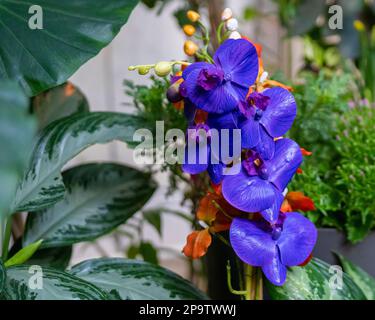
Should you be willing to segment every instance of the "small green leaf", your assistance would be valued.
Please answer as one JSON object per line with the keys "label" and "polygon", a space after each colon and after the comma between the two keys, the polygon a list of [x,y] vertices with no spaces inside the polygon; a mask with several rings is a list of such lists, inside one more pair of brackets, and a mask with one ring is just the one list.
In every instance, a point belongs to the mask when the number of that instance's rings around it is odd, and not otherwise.
{"label": "small green leaf", "polygon": [[4,265],[1,259],[0,260],[0,295],[3,290],[5,284],[6,276],[6,270]]}
{"label": "small green leaf", "polygon": [[142,256],[144,261],[157,265],[159,264],[157,253],[157,252],[154,246],[149,242],[143,242],[140,244],[139,251],[140,255]]}
{"label": "small green leaf", "polygon": [[62,180],[61,171],[64,165],[70,160],[82,151],[94,144],[105,143],[115,140],[120,140],[124,142],[133,142],[133,135],[136,130],[144,127],[140,119],[134,116],[120,113],[102,112],[95,112],[91,113],[77,113],[54,122],[49,125],[41,132],[34,151],[30,165],[24,178],[17,191],[15,200],[12,207],[12,212],[21,211],[36,211],[50,206],[63,199],[65,192],[65,188]]}
{"label": "small green leaf", "polygon": [[89,107],[87,99],[80,90],[71,83],[66,83],[42,93],[34,98],[32,101],[32,108],[38,119],[39,129],[42,129],[54,121],[76,113],[89,112]]}
{"label": "small green leaf", "polygon": [[24,263],[30,259],[42,244],[43,240],[42,239],[38,241],[30,244],[19,251],[13,256],[4,263],[5,267],[10,267],[15,265],[19,265]]}
{"label": "small green leaf", "polygon": [[270,282],[266,281],[267,288],[270,296],[273,300],[366,300],[366,298],[361,290],[345,272],[343,272],[342,284],[341,288],[330,284],[330,280],[335,276],[335,273],[330,273],[330,265],[316,258],[313,258],[310,263],[303,267],[293,267],[288,269],[287,280],[283,286],[273,286]]}
{"label": "small green leaf", "polygon": [[40,239],[44,239],[42,247],[45,248],[65,246],[80,242],[93,240],[111,231],[131,217],[135,213],[142,208],[152,195],[156,186],[150,175],[122,165],[110,163],[106,164],[89,164],[76,167],[69,170],[63,174],[64,180],[67,190],[64,200],[45,210],[29,214],[23,240],[23,245],[27,245]]}
{"label": "small green leaf", "polygon": [[155,228],[155,230],[160,234],[158,235],[162,236],[162,226],[161,213],[163,213],[159,210],[155,209],[156,210],[147,210],[143,211],[143,216],[146,221]]}
{"label": "small green leaf", "polygon": [[368,300],[375,300],[375,279],[366,272],[361,268],[351,262],[339,253],[334,253],[339,259],[344,270],[352,279],[360,289],[361,289]]}
{"label": "small green leaf", "polygon": [[7,269],[7,276],[4,288],[2,294],[6,300],[108,300],[108,295],[103,291],[92,284],[65,272],[46,267],[38,268],[34,268],[37,266],[20,265],[11,267]]}
{"label": "small green leaf", "polygon": [[[0,7],[0,61],[0,79],[9,78],[19,82],[29,95],[34,95],[64,82],[83,64],[88,60],[98,54],[100,50],[110,43],[127,21],[130,14],[139,1],[133,0],[88,0],[72,1],[38,0],[8,1],[3,0]],[[30,28],[28,21],[34,16],[43,24],[37,29]],[[29,9],[34,5],[39,5],[43,11],[29,13]]]}
{"label": "small green leaf", "polygon": [[102,258],[89,260],[72,267],[71,272],[74,275],[96,285],[110,295],[112,299],[131,300],[182,300],[186,299],[199,300],[207,298],[201,291],[194,287],[191,283],[172,272],[161,267],[140,261],[117,258]]}
{"label": "small green leaf", "polygon": [[126,255],[129,259],[135,259],[139,253],[139,246],[135,245],[130,245],[132,246],[129,246],[127,250]]}

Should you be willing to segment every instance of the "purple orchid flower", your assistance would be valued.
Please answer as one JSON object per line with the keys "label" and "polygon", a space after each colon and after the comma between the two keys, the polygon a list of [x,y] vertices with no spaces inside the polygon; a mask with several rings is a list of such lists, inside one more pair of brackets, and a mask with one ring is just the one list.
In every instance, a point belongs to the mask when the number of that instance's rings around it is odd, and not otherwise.
{"label": "purple orchid flower", "polygon": [[245,101],[239,102],[237,110],[221,115],[209,115],[209,121],[211,126],[218,129],[223,128],[237,128],[241,129],[241,143],[243,148],[248,149],[255,149],[264,160],[272,159],[275,151],[275,143],[274,138],[283,136],[291,127],[296,116],[297,108],[293,95],[287,90],[280,87],[275,87],[266,90],[261,93],[257,92],[251,93]]}
{"label": "purple orchid flower", "polygon": [[[187,173],[192,174],[198,174],[203,172],[207,170],[212,182],[215,184],[217,184],[221,182],[223,178],[223,171],[225,166],[219,159],[219,157],[216,157],[216,153],[211,153],[211,135],[209,126],[205,124],[199,124],[188,129],[194,129],[193,135],[187,135],[187,143],[185,149],[185,160],[182,166],[182,170]],[[199,131],[200,129],[204,130],[206,133],[207,140],[202,138]]]}
{"label": "purple orchid flower", "polygon": [[183,72],[184,81],[180,87],[180,92],[182,96],[187,97],[196,107],[208,112],[217,113],[229,112],[237,107],[239,101],[244,100],[248,92],[249,88],[255,81],[257,77],[259,66],[257,53],[255,48],[249,41],[242,39],[234,40],[229,38],[217,50],[214,57],[214,64],[203,62],[194,63],[187,67]]}
{"label": "purple orchid flower", "polygon": [[286,279],[287,267],[296,266],[304,262],[310,255],[315,245],[317,237],[317,230],[312,222],[297,212],[291,212],[289,213],[280,213],[279,218],[276,224],[272,226],[263,220],[253,221],[241,218],[235,218],[232,223],[230,229],[230,241],[233,248],[239,258],[246,263],[253,266],[261,267],[263,272],[270,282],[278,286],[283,285]]}
{"label": "purple orchid flower", "polygon": [[302,154],[298,145],[293,140],[287,139],[276,140],[274,156],[271,160],[262,160],[258,153],[250,151],[247,159],[243,161],[240,173],[236,175],[229,175],[224,178],[222,186],[222,192],[224,197],[231,205],[240,210],[247,212],[260,212],[265,219],[271,223],[275,223],[277,221],[280,209],[283,199],[282,193],[289,182],[302,162]]}

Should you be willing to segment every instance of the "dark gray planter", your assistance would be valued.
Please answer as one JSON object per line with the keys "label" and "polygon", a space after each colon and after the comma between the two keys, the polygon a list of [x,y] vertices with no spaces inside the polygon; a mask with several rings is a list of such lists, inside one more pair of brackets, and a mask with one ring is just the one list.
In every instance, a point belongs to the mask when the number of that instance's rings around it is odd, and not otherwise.
{"label": "dark gray planter", "polygon": [[312,255],[330,264],[338,264],[336,258],[332,253],[332,251],[338,252],[351,261],[362,268],[370,274],[375,277],[375,231],[371,232],[362,242],[354,245],[348,242],[347,241],[343,233],[333,228],[318,228],[318,239]]}

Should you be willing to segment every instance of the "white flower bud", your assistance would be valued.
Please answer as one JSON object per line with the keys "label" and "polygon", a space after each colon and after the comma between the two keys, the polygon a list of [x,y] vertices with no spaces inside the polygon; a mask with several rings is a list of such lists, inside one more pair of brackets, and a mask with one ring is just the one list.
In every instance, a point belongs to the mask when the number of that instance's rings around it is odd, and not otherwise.
{"label": "white flower bud", "polygon": [[229,38],[229,39],[233,39],[235,40],[240,39],[242,38],[241,34],[237,31],[234,31],[230,33]]}
{"label": "white flower bud", "polygon": [[231,9],[229,8],[225,8],[222,13],[221,17],[222,21],[226,21],[230,19],[231,17],[232,19],[233,14]]}
{"label": "white flower bud", "polygon": [[266,80],[267,80],[268,76],[268,72],[264,71],[261,75],[259,79],[259,82],[262,83]]}
{"label": "white flower bud", "polygon": [[238,20],[234,18],[230,18],[232,19],[227,20],[226,25],[227,30],[232,31],[236,31],[238,28]]}

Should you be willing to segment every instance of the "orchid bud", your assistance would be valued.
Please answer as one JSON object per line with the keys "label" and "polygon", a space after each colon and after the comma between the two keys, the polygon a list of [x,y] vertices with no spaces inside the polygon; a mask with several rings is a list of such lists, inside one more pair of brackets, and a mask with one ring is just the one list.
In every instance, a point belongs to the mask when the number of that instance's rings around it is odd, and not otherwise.
{"label": "orchid bud", "polygon": [[184,33],[188,36],[190,36],[194,35],[194,34],[196,31],[195,27],[189,24],[185,25],[184,24],[183,29]]}
{"label": "orchid bud", "polygon": [[232,39],[237,40],[242,38],[241,34],[237,31],[234,31],[230,33],[229,38],[230,39]]}
{"label": "orchid bud", "polygon": [[196,11],[190,10],[187,12],[187,17],[190,21],[195,22],[197,22],[200,18],[199,12],[198,14]]}
{"label": "orchid bud", "polygon": [[190,40],[186,40],[184,44],[184,50],[185,54],[189,56],[193,56],[198,50],[199,48],[197,44]]}
{"label": "orchid bud", "polygon": [[230,31],[236,31],[238,28],[238,20],[234,18],[229,19],[226,23],[226,28]]}
{"label": "orchid bud", "polygon": [[145,75],[149,73],[150,69],[150,67],[146,66],[141,66],[139,67],[138,68],[138,74],[141,75]]}
{"label": "orchid bud", "polygon": [[226,21],[232,18],[233,16],[232,10],[229,8],[225,8],[222,13],[221,18],[222,21]]}
{"label": "orchid bud", "polygon": [[157,63],[154,68],[156,75],[161,76],[159,77],[164,77],[168,75],[172,70],[172,66],[170,62],[166,61],[162,61]]}

